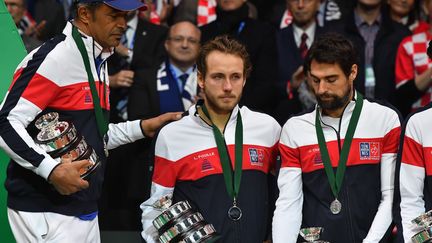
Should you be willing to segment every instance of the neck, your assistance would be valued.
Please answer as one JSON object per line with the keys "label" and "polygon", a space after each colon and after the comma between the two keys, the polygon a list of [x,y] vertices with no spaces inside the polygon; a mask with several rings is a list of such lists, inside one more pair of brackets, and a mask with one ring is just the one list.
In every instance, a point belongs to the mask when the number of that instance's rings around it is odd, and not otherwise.
{"label": "neck", "polygon": [[73,25],[78,28],[81,32],[88,36],[89,36],[93,37],[92,36],[89,30],[86,25],[82,22],[78,20],[74,20]]}
{"label": "neck", "polygon": [[207,105],[206,106],[207,110],[211,118],[211,120],[206,116],[202,110],[203,109],[198,109],[198,112],[200,115],[207,123],[216,125],[216,126],[220,131],[223,135],[224,131],[224,129],[226,125],[231,114],[232,113],[218,113],[216,112]]}
{"label": "neck", "polygon": [[356,13],[364,19],[369,25],[373,24],[376,19],[377,19],[379,15],[381,10],[380,6],[376,7],[371,7],[365,6],[361,4],[358,4],[356,8]]}
{"label": "neck", "polygon": [[194,65],[194,62],[178,62],[170,58],[169,60],[171,65],[172,65],[179,69],[183,72],[185,72],[191,67]]}
{"label": "neck", "polygon": [[395,22],[402,23],[402,20],[403,16],[398,15],[395,13],[391,11],[390,10],[390,15],[391,19],[395,21]]}
{"label": "neck", "polygon": [[296,26],[304,31],[305,31],[313,24],[315,20],[314,20],[312,21],[311,21],[307,23],[300,24],[298,23],[294,23]]}

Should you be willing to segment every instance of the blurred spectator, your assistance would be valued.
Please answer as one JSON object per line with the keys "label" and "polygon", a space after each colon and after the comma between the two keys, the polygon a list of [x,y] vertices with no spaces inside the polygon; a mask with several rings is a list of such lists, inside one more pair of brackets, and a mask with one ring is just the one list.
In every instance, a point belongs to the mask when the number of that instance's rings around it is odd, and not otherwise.
{"label": "blurred spectator", "polygon": [[44,23],[44,28],[40,29],[37,33],[37,38],[44,42],[48,40],[56,35],[61,34],[66,23],[65,15],[64,13],[63,6],[55,0],[27,0],[28,11],[35,21],[39,24]]}
{"label": "blurred spectator", "polygon": [[[31,27],[29,27],[30,23],[24,19],[24,18],[26,11],[26,5],[25,0],[5,0],[5,4],[16,25],[17,25],[18,31],[22,39],[26,49],[28,53],[29,52],[31,51],[42,44],[42,43],[27,32],[26,34],[26,30]],[[29,28],[25,28],[24,26],[28,27]]]}
{"label": "blurred spectator", "polygon": [[[432,40],[432,28],[429,24],[429,29],[420,33],[409,36],[404,39],[400,45],[397,53],[395,74],[396,76],[396,82],[397,96],[402,98],[395,101],[395,105],[400,111],[405,118],[409,112],[424,106],[431,102],[432,90],[432,60],[427,55],[427,50],[429,42]],[[425,0],[426,5],[428,8],[429,12],[432,12],[432,0]],[[432,23],[432,18],[431,16],[428,23]]]}
{"label": "blurred spectator", "polygon": [[[108,159],[102,198],[100,202],[100,227],[104,230],[140,230],[141,225],[139,204],[149,196],[151,177],[148,159],[142,154],[145,147],[150,143],[144,139],[112,150]],[[108,66],[110,77],[110,122],[119,122],[131,119],[127,112],[128,96],[132,85],[136,82],[140,83],[146,70],[159,65],[165,58],[166,54],[163,44],[169,30],[165,27],[156,25],[139,18],[136,11],[129,13],[126,31],[121,40],[122,44],[117,47],[114,54],[108,60]],[[142,182],[148,180],[148,187],[144,186]],[[143,100],[147,97],[139,97]]]}
{"label": "blurred spectator", "polygon": [[129,112],[132,119],[137,118],[142,118],[171,111],[185,111],[196,101],[197,89],[195,63],[199,50],[201,33],[199,29],[190,22],[184,21],[171,26],[168,37],[165,42],[165,48],[169,57],[157,68],[149,69],[140,73],[136,72],[136,82],[133,84],[130,95]]}
{"label": "blurred spectator", "polygon": [[[329,22],[341,19],[342,17],[342,13],[336,0],[321,0],[320,5],[315,17],[319,26],[323,27]],[[270,19],[271,23],[278,28],[284,28],[291,24],[293,20],[293,15],[289,9],[290,0],[286,0],[285,2],[276,4],[273,8],[273,13]],[[311,2],[308,0],[297,0],[298,4],[306,5]]]}
{"label": "blurred spectator", "polygon": [[329,24],[329,30],[336,31],[343,34],[352,41],[358,53],[359,60],[359,66],[358,75],[354,83],[356,90],[364,94],[368,98],[373,98],[385,100],[390,100],[395,92],[395,87],[394,83],[395,77],[394,73],[397,48],[402,39],[410,34],[408,28],[392,20],[388,14],[388,11],[384,11],[383,6],[383,0],[358,0],[354,9],[354,13],[336,24]]}
{"label": "blurred spectator", "polygon": [[215,37],[221,35],[226,34],[230,35],[243,43],[246,47],[251,59],[253,69],[251,74],[246,83],[240,104],[248,106],[249,108],[265,112],[269,114],[273,111],[277,102],[276,92],[277,68],[277,54],[275,36],[275,30],[268,24],[250,18],[248,5],[242,0],[217,0],[217,4],[216,13],[217,17],[216,21],[201,27],[202,35],[202,43]]}
{"label": "blurred spectator", "polygon": [[313,107],[316,102],[312,94],[309,92],[303,71],[303,61],[309,48],[317,36],[323,32],[322,28],[318,25],[315,17],[320,6],[320,0],[287,0],[287,5],[288,9],[292,15],[292,24],[278,32],[276,40],[277,44],[279,60],[278,66],[279,70],[278,89],[281,93],[281,101],[273,116],[282,126],[290,116],[303,110]]}
{"label": "blurred spectator", "polygon": [[390,12],[390,16],[393,20],[402,24],[408,27],[413,34],[416,34],[428,30],[429,28],[428,24],[424,21],[420,19],[420,0],[387,0],[388,7]]}

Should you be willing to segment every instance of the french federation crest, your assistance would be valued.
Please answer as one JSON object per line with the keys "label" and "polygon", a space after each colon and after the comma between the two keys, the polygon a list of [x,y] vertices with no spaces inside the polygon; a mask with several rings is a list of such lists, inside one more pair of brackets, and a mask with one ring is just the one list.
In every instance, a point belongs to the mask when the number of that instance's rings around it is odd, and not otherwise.
{"label": "french federation crest", "polygon": [[249,151],[250,161],[252,165],[257,165],[261,166],[263,165],[264,157],[264,153],[262,149],[250,148],[249,147]]}

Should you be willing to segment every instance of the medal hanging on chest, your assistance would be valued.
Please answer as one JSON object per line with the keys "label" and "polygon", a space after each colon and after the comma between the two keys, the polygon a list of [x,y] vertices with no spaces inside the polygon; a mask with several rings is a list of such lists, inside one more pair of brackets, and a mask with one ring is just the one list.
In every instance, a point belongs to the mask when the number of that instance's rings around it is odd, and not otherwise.
{"label": "medal hanging on chest", "polygon": [[[78,30],[74,25],[72,31],[72,36],[77,46],[83,60],[88,79],[88,82],[90,87],[92,98],[96,120],[97,125],[100,136],[103,140],[104,150],[105,156],[108,157],[108,151],[107,147],[108,139],[107,133],[108,129],[108,119],[109,115],[105,114],[105,118],[100,104],[100,99],[97,92],[95,83],[93,75],[91,70],[90,63],[86,49],[83,41],[81,35]],[[104,81],[103,84],[104,95],[103,96],[106,105],[106,84]]]}
{"label": "medal hanging on chest", "polygon": [[348,156],[353,138],[358,122],[362,108],[363,104],[363,98],[361,94],[357,92],[357,98],[354,110],[351,117],[345,137],[336,172],[336,175],[335,175],[331,162],[319,116],[319,110],[317,107],[316,114],[315,125],[317,138],[324,167],[330,186],[333,195],[335,199],[331,202],[329,207],[331,212],[334,214],[339,214],[342,209],[342,203],[338,200],[338,196],[341,189],[343,179],[346,167]]}
{"label": "medal hanging on chest", "polygon": [[[227,212],[228,218],[233,221],[237,221],[241,219],[242,215],[242,211],[238,204],[237,200],[240,186],[242,172],[243,142],[243,128],[240,109],[237,114],[235,136],[235,159],[234,172],[231,164],[231,160],[228,153],[227,148],[224,137],[216,125],[212,123],[212,127],[222,167],[224,179],[227,191],[230,197],[233,201],[233,205],[229,208]],[[202,110],[209,120],[211,121],[211,118],[205,106],[203,104]]]}

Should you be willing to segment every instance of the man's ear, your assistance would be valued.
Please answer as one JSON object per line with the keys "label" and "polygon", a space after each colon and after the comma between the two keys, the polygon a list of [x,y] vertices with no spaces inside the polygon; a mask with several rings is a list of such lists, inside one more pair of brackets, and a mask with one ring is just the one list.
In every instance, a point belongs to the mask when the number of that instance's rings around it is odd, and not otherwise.
{"label": "man's ear", "polygon": [[349,76],[349,77],[350,82],[354,82],[353,81],[357,76],[358,70],[358,66],[357,64],[353,64],[351,68],[351,72]]}
{"label": "man's ear", "polygon": [[85,24],[89,24],[90,21],[92,17],[90,12],[89,9],[84,6],[79,6],[77,10],[77,17],[79,20],[80,21]]}
{"label": "man's ear", "polygon": [[197,79],[199,87],[202,89],[204,88],[204,80],[203,76],[201,72],[197,71]]}

